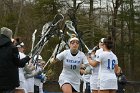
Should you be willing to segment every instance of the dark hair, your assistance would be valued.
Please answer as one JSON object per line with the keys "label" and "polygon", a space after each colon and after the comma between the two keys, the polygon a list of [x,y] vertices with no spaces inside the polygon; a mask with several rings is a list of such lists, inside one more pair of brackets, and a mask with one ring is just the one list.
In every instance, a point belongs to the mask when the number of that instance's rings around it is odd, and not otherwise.
{"label": "dark hair", "polygon": [[23,47],[24,45],[21,44],[23,43],[19,37],[15,38],[14,40],[15,44],[14,42],[15,46],[17,46]]}
{"label": "dark hair", "polygon": [[99,46],[95,46],[92,50],[92,52],[96,52],[99,48]]}
{"label": "dark hair", "polygon": [[106,46],[108,49],[112,49],[113,48],[113,44],[111,36],[109,36],[103,40],[105,42],[103,42]]}
{"label": "dark hair", "polygon": [[18,37],[14,39],[15,45],[19,45],[20,43],[21,42],[19,37]]}

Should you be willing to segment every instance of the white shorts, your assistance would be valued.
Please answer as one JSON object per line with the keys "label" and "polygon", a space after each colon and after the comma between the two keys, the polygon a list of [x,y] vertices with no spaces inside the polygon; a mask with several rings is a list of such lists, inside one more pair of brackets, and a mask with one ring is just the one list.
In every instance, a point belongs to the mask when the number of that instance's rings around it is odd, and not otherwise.
{"label": "white shorts", "polygon": [[60,76],[59,79],[59,81],[58,81],[61,88],[63,84],[67,83],[71,84],[74,89],[78,92],[80,92],[80,80],[79,78],[79,82],[73,82],[73,81],[66,78]]}
{"label": "white shorts", "polygon": [[39,93],[43,93],[43,84],[40,79],[38,79],[34,78],[34,85],[39,86]]}
{"label": "white shorts", "polygon": [[90,78],[91,74],[86,74],[88,75],[82,75],[83,85],[83,92],[85,92],[86,87],[86,83],[89,82],[90,82]]}
{"label": "white shorts", "polygon": [[34,92],[34,78],[30,78],[26,80],[27,82],[27,91],[30,92]]}
{"label": "white shorts", "polygon": [[85,92],[86,86],[86,82],[84,80],[83,85],[83,92]]}
{"label": "white shorts", "polygon": [[39,89],[39,93],[43,93],[43,83],[40,83]]}
{"label": "white shorts", "polygon": [[91,75],[90,80],[90,89],[93,90],[98,90],[99,89],[98,84],[98,75]]}
{"label": "white shorts", "polygon": [[117,90],[118,88],[117,83],[117,79],[114,75],[110,74],[104,74],[100,76],[100,80],[99,83],[100,90],[106,90],[110,89]]}

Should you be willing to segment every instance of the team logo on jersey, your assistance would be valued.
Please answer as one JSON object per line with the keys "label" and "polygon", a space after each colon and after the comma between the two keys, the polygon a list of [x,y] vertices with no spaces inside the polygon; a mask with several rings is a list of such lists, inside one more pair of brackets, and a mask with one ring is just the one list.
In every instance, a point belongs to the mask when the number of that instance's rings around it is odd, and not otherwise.
{"label": "team logo on jersey", "polygon": [[80,63],[80,61],[76,60],[66,59],[67,62],[72,63]]}

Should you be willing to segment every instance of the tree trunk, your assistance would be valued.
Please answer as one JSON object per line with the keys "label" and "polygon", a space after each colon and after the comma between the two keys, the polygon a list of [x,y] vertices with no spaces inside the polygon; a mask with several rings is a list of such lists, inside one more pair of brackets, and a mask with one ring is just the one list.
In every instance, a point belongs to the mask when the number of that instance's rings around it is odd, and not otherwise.
{"label": "tree trunk", "polygon": [[[88,33],[94,37],[93,22],[95,20],[93,19],[93,2],[94,2],[94,0],[90,0],[90,10],[89,10],[89,30],[91,33]],[[94,43],[92,42],[92,39],[91,42],[89,42],[90,43],[90,47],[93,48],[94,45]],[[93,34],[90,34],[93,33]]]}
{"label": "tree trunk", "polygon": [[114,0],[112,0],[113,8],[112,21],[112,27],[111,32],[112,30],[111,34],[112,33],[113,47],[113,52],[116,52],[116,35],[117,21],[117,15],[118,9],[122,3],[122,0],[116,0],[114,3]]}
{"label": "tree trunk", "polygon": [[18,32],[20,22],[22,14],[23,4],[24,0],[21,0],[20,3],[20,8],[19,12],[18,19],[15,30],[14,37],[16,37]]}
{"label": "tree trunk", "polygon": [[120,61],[122,64],[122,71],[125,71],[126,68],[124,58],[124,53],[125,55],[124,50],[124,46],[125,48],[124,43],[124,11],[123,7],[124,8],[122,3],[121,8],[121,16],[122,14],[121,21],[121,50],[120,57]]}
{"label": "tree trunk", "polygon": [[130,32],[131,38],[130,40],[131,44],[130,42],[131,46],[130,44],[131,48],[130,56],[131,68],[131,79],[134,80],[135,79],[134,68],[135,61],[134,60],[134,56],[135,58],[134,53],[134,43],[135,45],[134,41],[134,37],[135,39],[134,34],[134,29],[135,31],[134,27],[135,29],[134,16],[134,9],[133,0],[130,0],[130,26],[131,34]]}

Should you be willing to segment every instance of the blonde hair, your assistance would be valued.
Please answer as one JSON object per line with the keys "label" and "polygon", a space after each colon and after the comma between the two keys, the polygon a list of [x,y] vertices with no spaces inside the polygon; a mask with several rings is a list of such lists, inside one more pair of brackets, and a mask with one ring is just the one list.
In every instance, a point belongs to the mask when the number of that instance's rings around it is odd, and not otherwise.
{"label": "blonde hair", "polygon": [[79,41],[79,40],[76,36],[75,34],[72,34],[70,39],[69,40],[69,45],[71,41],[75,40]]}
{"label": "blonde hair", "polygon": [[76,37],[76,34],[72,34],[71,37],[72,38]]}

